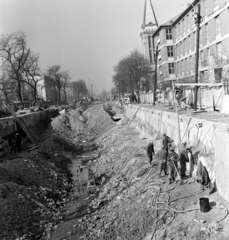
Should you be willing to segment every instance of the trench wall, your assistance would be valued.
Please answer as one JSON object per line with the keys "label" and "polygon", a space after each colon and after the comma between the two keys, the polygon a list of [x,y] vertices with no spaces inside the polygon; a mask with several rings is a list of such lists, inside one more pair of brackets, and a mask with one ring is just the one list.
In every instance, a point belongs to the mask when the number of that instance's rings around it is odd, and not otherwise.
{"label": "trench wall", "polygon": [[[212,153],[213,158],[208,159],[210,166],[214,169],[216,177],[216,183],[219,194],[226,200],[229,202],[229,180],[228,176],[229,170],[229,139],[228,124],[210,121],[208,120],[195,118],[195,116],[179,115],[173,112],[163,111],[147,106],[140,107],[136,105],[125,105],[125,115],[132,118],[136,114],[132,123],[143,133],[152,135],[158,133],[162,134],[165,133],[173,139],[175,144],[178,145],[180,141],[185,140],[189,146],[197,146],[206,153]],[[198,125],[202,122],[202,126]]]}
{"label": "trench wall", "polygon": [[[23,118],[28,127],[32,127],[37,125],[39,122],[47,119],[53,115],[52,111],[48,111],[42,111],[25,114],[20,116],[20,118]],[[8,117],[6,118],[0,118],[0,136],[3,137],[4,137],[11,134],[20,129],[20,127],[12,117]]]}

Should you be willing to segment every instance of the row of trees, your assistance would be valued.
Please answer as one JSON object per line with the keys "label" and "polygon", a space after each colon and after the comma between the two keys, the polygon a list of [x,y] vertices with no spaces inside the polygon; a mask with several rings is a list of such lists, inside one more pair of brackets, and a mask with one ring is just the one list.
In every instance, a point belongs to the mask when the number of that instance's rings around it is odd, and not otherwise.
{"label": "row of trees", "polygon": [[27,37],[25,33],[21,31],[15,33],[2,36],[0,40],[1,73],[0,80],[0,90],[8,103],[11,100],[19,100],[21,103],[23,100],[23,95],[24,85],[27,85],[33,93],[33,100],[37,101],[37,88],[38,82],[44,78],[40,77],[45,75],[49,77],[53,83],[57,92],[58,100],[59,102],[61,99],[61,91],[63,92],[66,100],[67,96],[67,87],[69,83],[70,76],[68,71],[62,71],[60,65],[55,65],[48,68],[45,73],[42,73],[39,64],[39,55],[32,52],[27,43]]}
{"label": "row of trees", "polygon": [[115,73],[113,76],[113,82],[115,86],[111,91],[113,95],[116,92],[121,94],[129,92],[135,92],[139,95],[140,90],[150,91],[148,90],[152,88],[152,82],[151,78],[152,70],[151,68],[148,60],[144,58],[143,54],[141,54],[138,50],[134,50],[127,56],[120,60],[116,66],[114,68]]}

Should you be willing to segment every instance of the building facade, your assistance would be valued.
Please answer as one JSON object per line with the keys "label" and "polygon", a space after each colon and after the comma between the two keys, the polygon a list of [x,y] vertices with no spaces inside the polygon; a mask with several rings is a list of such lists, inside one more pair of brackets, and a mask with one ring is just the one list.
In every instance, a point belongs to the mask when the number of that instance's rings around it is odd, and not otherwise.
{"label": "building facade", "polygon": [[226,0],[196,0],[191,4],[180,14],[165,24],[160,26],[153,35],[154,46],[158,46],[158,66],[157,68],[159,85],[163,91],[168,87],[171,87],[173,81],[177,83],[194,83],[195,68],[196,60],[196,24],[193,16],[197,11],[197,5],[200,4],[201,14],[199,52],[199,67],[198,82],[203,83],[220,83],[223,81],[228,81],[229,75],[229,27],[226,25],[229,17],[229,2]]}
{"label": "building facade", "polygon": [[46,76],[42,76],[40,81],[37,84],[37,97],[44,100],[45,101],[52,101],[56,102],[58,101],[56,85],[55,84],[53,81],[53,80]]}

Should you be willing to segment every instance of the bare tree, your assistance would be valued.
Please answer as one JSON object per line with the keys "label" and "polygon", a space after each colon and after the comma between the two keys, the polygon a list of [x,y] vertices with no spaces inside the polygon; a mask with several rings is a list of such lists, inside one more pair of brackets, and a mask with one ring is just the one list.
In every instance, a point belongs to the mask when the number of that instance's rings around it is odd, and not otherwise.
{"label": "bare tree", "polygon": [[41,76],[41,71],[38,63],[39,57],[39,56],[32,53],[31,53],[28,58],[24,66],[23,67],[24,76],[21,81],[26,83],[27,84],[32,88],[33,92],[33,97],[36,102],[37,99],[37,83],[43,79]]}
{"label": "bare tree", "polygon": [[86,96],[88,93],[88,91],[84,80],[79,80],[75,82],[73,82],[73,90],[74,98],[79,100],[82,97]]}
{"label": "bare tree", "polygon": [[3,72],[2,76],[0,78],[0,90],[3,94],[8,104],[10,101],[9,95],[14,94],[16,90],[15,86],[14,81],[10,80],[8,77],[7,73],[5,72]]}
{"label": "bare tree", "polygon": [[58,101],[61,101],[61,97],[62,81],[62,72],[60,71],[61,67],[60,65],[54,65],[50,67],[47,70],[47,76],[51,78],[55,84],[57,88]]}
{"label": "bare tree", "polygon": [[71,91],[68,87],[69,87],[69,81],[71,78],[68,71],[63,71],[62,74],[62,80],[61,82],[62,86],[62,90],[64,94],[64,99],[65,97],[64,101],[67,102],[67,94],[70,90]]}
{"label": "bare tree", "polygon": [[15,33],[7,35],[3,35],[1,39],[0,40],[0,57],[1,55],[3,61],[2,64],[3,70],[7,72],[9,77],[17,82],[18,92],[19,101],[22,102],[21,82],[23,73],[23,68],[30,54],[30,50],[27,46],[26,36],[24,32],[20,31]]}
{"label": "bare tree", "polygon": [[136,91],[139,98],[139,94],[141,82],[141,77],[145,77],[143,78],[146,79],[146,84],[147,88],[149,88],[149,84],[150,78],[149,80],[150,66],[148,60],[144,58],[144,57],[138,50],[134,50],[126,57],[120,60],[116,66],[114,68],[115,74],[113,77],[113,82],[115,85],[120,84],[120,90],[122,93],[127,91],[127,89],[131,89],[131,91]]}

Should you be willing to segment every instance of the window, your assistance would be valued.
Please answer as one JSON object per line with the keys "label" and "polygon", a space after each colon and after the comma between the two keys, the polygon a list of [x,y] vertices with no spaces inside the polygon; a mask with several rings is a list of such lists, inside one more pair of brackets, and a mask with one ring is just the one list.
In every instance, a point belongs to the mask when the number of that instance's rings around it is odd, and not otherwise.
{"label": "window", "polygon": [[186,30],[185,26],[185,22],[183,18],[182,22],[182,26],[183,30],[182,28],[183,32],[183,36],[185,34],[185,30]]}
{"label": "window", "polygon": [[172,29],[166,29],[166,39],[168,40],[172,39]]}
{"label": "window", "polygon": [[206,41],[204,42],[208,43],[209,41],[209,37],[208,24],[205,24],[205,36],[202,37],[206,38]]}
{"label": "window", "polygon": [[167,50],[168,57],[173,57],[174,56],[173,51],[173,46],[169,46],[168,45]]}
{"label": "window", "polygon": [[207,8],[207,0],[204,0],[204,11],[206,17],[208,13]]}
{"label": "window", "polygon": [[189,29],[189,16],[188,14],[186,18],[187,24],[187,29]]}
{"label": "window", "polygon": [[169,63],[169,74],[174,74],[175,73],[174,64],[175,63]]}
{"label": "window", "polygon": [[188,50],[190,51],[192,47],[191,42],[191,35],[189,35],[188,40]]}
{"label": "window", "polygon": [[219,34],[220,32],[220,22],[219,15],[215,17],[215,22],[216,34]]}
{"label": "window", "polygon": [[221,42],[216,45],[217,53],[217,57],[220,58],[222,57],[222,47]]}

